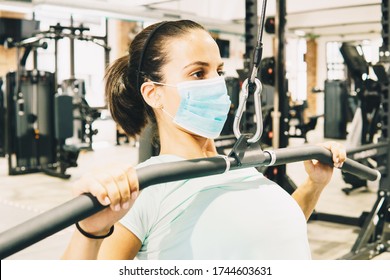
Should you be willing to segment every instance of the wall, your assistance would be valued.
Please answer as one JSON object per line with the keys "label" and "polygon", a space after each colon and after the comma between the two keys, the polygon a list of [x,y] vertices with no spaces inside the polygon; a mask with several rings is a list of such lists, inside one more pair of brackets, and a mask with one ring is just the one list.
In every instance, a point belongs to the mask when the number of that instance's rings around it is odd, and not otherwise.
{"label": "wall", "polygon": [[[236,70],[239,69],[243,69],[243,59],[245,52],[245,39],[243,35],[236,34],[222,33],[222,32],[218,34],[218,38],[230,41],[230,58],[223,58],[224,62],[224,69],[227,77],[238,77]],[[271,35],[264,32],[263,37],[263,51],[262,58],[274,56],[273,41],[274,35]]]}
{"label": "wall", "polygon": [[[317,83],[316,87],[322,89],[324,88],[324,83],[327,78],[326,52],[326,46],[327,42],[336,41],[341,41],[339,42],[347,41],[351,41],[372,40],[373,43],[379,47],[382,41],[380,34],[372,33],[374,34],[370,34],[347,36],[342,37],[338,36],[325,36],[317,38],[316,40],[318,48],[317,51],[318,55],[317,60]],[[317,114],[324,114],[324,93],[317,93]]]}
{"label": "wall", "polygon": [[[16,59],[16,49],[14,48],[10,49],[6,49],[3,45],[0,45],[0,77],[5,77],[6,73],[11,71],[15,71],[17,66]],[[26,17],[24,14],[11,12],[0,11],[0,17],[11,18],[16,18],[21,19]]]}

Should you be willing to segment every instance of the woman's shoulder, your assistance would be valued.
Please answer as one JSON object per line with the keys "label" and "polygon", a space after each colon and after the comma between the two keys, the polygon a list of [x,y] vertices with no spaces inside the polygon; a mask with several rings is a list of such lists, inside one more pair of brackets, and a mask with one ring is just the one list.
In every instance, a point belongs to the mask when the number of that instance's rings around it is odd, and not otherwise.
{"label": "woman's shoulder", "polygon": [[153,156],[145,161],[140,163],[135,167],[138,168],[142,168],[150,165],[157,164],[173,162],[185,160],[184,158],[175,155],[169,154],[165,154],[163,155]]}

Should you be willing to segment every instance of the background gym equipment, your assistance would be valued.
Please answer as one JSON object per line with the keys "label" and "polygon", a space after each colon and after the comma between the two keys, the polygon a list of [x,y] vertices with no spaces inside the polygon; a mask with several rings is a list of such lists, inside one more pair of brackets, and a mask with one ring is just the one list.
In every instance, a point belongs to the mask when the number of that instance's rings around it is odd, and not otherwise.
{"label": "background gym equipment", "polygon": [[[309,221],[317,220],[361,227],[359,234],[350,252],[340,258],[347,259],[370,259],[388,250],[390,237],[389,229],[390,225],[390,203],[389,199],[390,193],[390,183],[388,176],[390,169],[390,157],[389,128],[390,122],[388,98],[390,89],[389,84],[389,72],[380,65],[376,65],[376,70],[381,78],[380,87],[374,86],[379,92],[381,111],[376,122],[381,127],[381,136],[376,146],[361,146],[362,150],[352,150],[347,155],[360,161],[363,153],[376,158],[376,168],[382,172],[382,178],[379,183],[378,197],[370,212],[363,212],[360,217],[348,217],[314,211]],[[286,23],[286,0],[276,0],[275,33],[276,37],[275,74],[275,87],[274,104],[272,120],[272,126],[267,127],[266,117],[264,123],[264,138],[269,131],[270,141],[274,149],[287,147],[290,135],[289,134],[290,125],[288,116],[290,111],[287,95],[288,89],[288,84],[285,73],[284,57],[285,53],[284,34]],[[287,192],[292,193],[297,187],[287,174],[285,165],[278,166],[266,166],[260,169],[265,176],[282,186]],[[389,17],[389,4],[387,0],[383,0],[381,4],[382,8],[382,30],[383,44],[381,48],[382,58],[381,63],[389,62],[385,54],[389,52],[389,32],[390,28]],[[365,128],[363,135],[367,144],[370,134],[373,130]],[[344,176],[350,176],[365,182],[366,180],[344,172]]]}
{"label": "background gym equipment", "polygon": [[[370,212],[364,213],[358,218],[345,217],[337,215],[332,215],[321,213],[315,213],[312,216],[313,220],[320,220],[338,223],[354,225],[361,227],[359,234],[349,253],[341,257],[341,259],[370,259],[390,249],[390,182],[389,178],[390,170],[390,150],[389,135],[390,123],[389,104],[390,86],[388,78],[390,74],[384,67],[388,62],[388,58],[384,55],[386,51],[389,51],[389,31],[390,25],[389,16],[390,12],[389,7],[389,1],[383,0],[381,4],[382,18],[381,17],[383,43],[380,49],[382,53],[379,64],[375,66],[378,77],[378,83],[373,86],[370,81],[368,87],[365,87],[365,82],[360,75],[366,73],[367,69],[367,65],[361,55],[357,55],[358,52],[349,46],[344,53],[350,52],[350,61],[345,61],[355,74],[357,82],[358,88],[362,97],[360,105],[363,107],[368,106],[366,98],[371,96],[367,91],[374,88],[376,92],[375,96],[374,109],[377,105],[382,109],[372,123],[363,121],[361,125],[362,129],[359,132],[358,142],[362,146],[353,148],[347,152],[347,156],[362,162],[369,158],[375,161],[375,168],[381,172],[382,176],[379,182],[379,188],[377,194],[377,198]],[[373,140],[373,133],[378,129],[377,124],[379,124],[381,134],[377,143],[363,144]],[[344,179],[353,183],[357,181],[367,182],[364,179],[353,176],[344,174]],[[356,110],[363,120],[368,111],[363,108],[360,112]],[[379,95],[379,105],[375,104]]]}
{"label": "background gym equipment", "polygon": [[6,18],[0,17],[0,44],[3,45],[8,38],[12,38],[15,42],[21,41],[30,37],[38,30],[40,26],[40,22],[33,19],[31,20],[24,19]]}
{"label": "background gym equipment", "polygon": [[[55,51],[54,57],[55,61],[55,69],[54,73],[57,73],[58,65],[58,41],[68,37],[69,40],[70,48],[70,74],[69,78],[59,82],[56,76],[55,80],[56,84],[56,90],[58,85],[62,94],[73,96],[73,127],[74,131],[72,137],[72,144],[77,146],[81,149],[92,150],[92,137],[98,133],[98,131],[92,128],[92,123],[101,116],[101,108],[94,108],[90,107],[85,97],[86,92],[85,81],[75,77],[75,49],[74,44],[75,40],[91,42],[103,48],[105,52],[104,65],[107,66],[109,62],[109,56],[110,48],[107,44],[107,31],[105,36],[94,36],[85,34],[85,31],[89,31],[90,29],[82,25],[78,26],[73,26],[73,17],[70,18],[71,26],[63,26],[59,24],[52,26],[46,31],[38,32],[35,36],[41,39],[53,39]],[[106,31],[107,29],[107,20],[106,22]]]}
{"label": "background gym equipment", "polygon": [[[74,39],[89,41],[105,48],[105,66],[108,62],[108,53],[110,49],[106,43],[108,37],[97,37],[84,34],[83,32],[90,29],[84,27],[65,27],[58,24],[46,31],[35,32],[34,36],[18,42],[13,37],[5,40],[7,47],[17,47],[18,70],[7,74],[6,79],[7,104],[6,109],[6,130],[7,134],[6,149],[8,155],[9,175],[15,175],[42,171],[49,175],[65,178],[71,177],[65,173],[67,168],[77,166],[78,155],[81,148],[92,149],[92,136],[98,132],[92,128],[92,122],[100,116],[99,109],[90,107],[85,98],[85,90],[84,81],[74,78]],[[58,89],[57,75],[58,63],[58,40],[68,37],[71,44],[71,78],[62,82],[60,91]],[[37,48],[47,48],[46,39],[54,39],[55,47],[55,73],[43,72],[37,69]],[[33,52],[33,69],[26,71],[26,62],[30,52]],[[67,143],[68,139],[74,137],[75,133],[81,143]],[[23,55],[20,59],[20,51],[23,47],[24,51]]]}
{"label": "background gym equipment", "polygon": [[[381,123],[381,135],[377,145],[384,144],[383,152],[379,152],[377,147],[372,152],[377,152],[377,169],[383,169],[382,178],[379,183],[379,187],[376,200],[367,218],[351,251],[345,258],[350,259],[369,259],[388,250],[390,246],[390,181],[389,177],[390,171],[390,150],[389,137],[390,123],[389,104],[390,86],[388,78],[377,75],[381,83],[379,95],[382,109],[379,122]],[[389,35],[390,19],[389,1],[383,0],[381,4],[382,18],[381,17],[382,31],[382,35],[383,41],[380,50],[385,52],[380,57],[380,63],[385,65],[388,61],[384,54],[390,49]],[[385,73],[387,77],[390,75],[388,71],[381,71]],[[367,149],[364,151],[368,152],[371,150]],[[383,70],[385,68],[378,67]]]}
{"label": "background gym equipment", "polygon": [[5,155],[5,108],[4,104],[5,100],[4,97],[4,93],[2,89],[3,85],[3,80],[1,76],[0,79],[0,157],[4,157]]}
{"label": "background gym equipment", "polygon": [[325,98],[324,113],[324,138],[341,139],[346,139],[347,131],[347,117],[348,97],[348,91],[346,81],[334,80],[325,81],[324,94]]}
{"label": "background gym equipment", "polygon": [[[107,35],[102,37],[86,35],[84,32],[90,29],[81,25],[77,27],[73,26],[73,19],[71,16],[71,26],[68,27],[59,25],[51,26],[51,32],[55,33],[57,38],[69,38],[70,46],[70,77],[61,82],[61,86],[62,92],[73,97],[73,103],[74,111],[73,115],[74,121],[74,128],[73,139],[78,139],[77,146],[82,149],[92,150],[92,137],[98,133],[98,131],[92,128],[92,123],[101,116],[100,108],[94,108],[90,107],[85,97],[86,92],[85,85],[85,81],[81,79],[77,79],[75,76],[75,57],[74,40],[80,40],[92,42],[104,48],[105,52],[105,65],[108,65],[110,47],[107,44]],[[55,58],[57,61],[58,57]]]}
{"label": "background gym equipment", "polygon": [[[12,42],[12,46],[17,47],[18,68],[17,72],[11,72],[7,73],[6,80],[7,104],[6,125],[7,139],[6,150],[8,158],[9,175],[15,175],[36,172],[44,172],[48,174],[62,178],[69,178],[70,176],[64,173],[68,167],[73,167],[77,166],[76,162],[78,155],[78,151],[74,151],[66,156],[63,151],[64,147],[60,146],[60,139],[56,137],[56,131],[60,131],[67,128],[55,126],[55,117],[58,112],[54,109],[57,98],[55,95],[55,80],[54,73],[38,71],[35,67],[37,66],[36,55],[34,55],[34,69],[30,70],[25,69],[26,60],[31,51],[36,52],[36,48],[41,47],[46,47],[47,45],[39,43],[39,40],[33,39],[26,39],[20,42]],[[63,117],[65,122],[68,121],[72,122],[72,118],[66,119],[67,115],[63,108]],[[19,53],[22,47],[25,51],[19,63]],[[11,41],[9,41],[9,47],[11,47]]]}
{"label": "background gym equipment", "polygon": [[[262,96],[262,104],[266,104],[266,109],[263,109],[263,121],[265,129],[268,133],[264,134],[261,140],[264,145],[272,146],[273,131],[272,124],[272,116],[274,100],[273,100],[275,81],[275,57],[266,57],[261,60],[260,79],[262,82],[264,88],[267,84],[269,88],[264,96],[264,90]],[[289,128],[288,137],[293,138],[303,138],[307,144],[307,133],[312,130],[314,130],[317,124],[317,119],[322,116],[315,116],[309,117],[307,123],[305,120],[304,112],[307,107],[307,101],[294,102],[290,100],[288,118]],[[290,98],[287,93],[283,98]],[[264,103],[264,97],[266,100]]]}
{"label": "background gym equipment", "polygon": [[[348,95],[348,88],[347,81],[340,81],[343,89],[342,97],[338,105],[334,104],[330,107],[333,113],[330,118],[341,114],[340,123],[340,128],[339,133],[343,133],[343,137],[347,139],[346,144],[349,148],[349,155],[356,153],[362,153],[361,145],[374,143],[374,136],[380,131],[381,125],[381,120],[380,111],[381,103],[380,92],[381,86],[386,81],[375,81],[370,78],[369,71],[370,67],[375,67],[376,71],[385,71],[383,65],[379,64],[372,66],[365,60],[363,52],[358,50],[359,46],[355,46],[348,43],[343,43],[340,49],[340,51],[344,59],[354,83],[356,95],[353,99],[356,100],[356,108],[354,108],[354,114],[348,135],[346,137],[346,114],[349,102],[347,101]],[[363,187],[367,187],[367,182],[349,174],[343,173],[343,178],[345,182],[351,185],[351,187],[342,189],[347,195],[352,191]],[[360,157],[359,161],[371,167],[376,167],[377,163],[377,158],[381,156],[381,153],[376,153],[365,157]]]}

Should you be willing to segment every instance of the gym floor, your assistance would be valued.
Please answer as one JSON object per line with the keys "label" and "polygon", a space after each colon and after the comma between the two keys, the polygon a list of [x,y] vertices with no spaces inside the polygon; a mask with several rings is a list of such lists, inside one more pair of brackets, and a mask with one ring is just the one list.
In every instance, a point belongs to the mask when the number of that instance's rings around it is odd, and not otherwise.
{"label": "gym floor", "polygon": [[[72,191],[72,183],[86,173],[110,164],[124,163],[137,164],[138,158],[138,149],[131,144],[125,144],[115,147],[115,138],[109,133],[105,136],[105,129],[114,127],[110,121],[99,122],[99,133],[94,145],[94,151],[80,153],[77,168],[67,169],[71,177],[68,181],[48,176],[42,173],[14,176],[8,176],[8,167],[6,158],[0,158],[0,232],[12,227],[73,198]],[[356,190],[347,196],[341,189],[349,186],[342,180],[340,171],[336,169],[329,185],[324,191],[316,208],[317,212],[358,217],[365,211],[370,211],[377,196],[378,182],[370,182],[367,189]],[[328,260],[340,258],[350,251],[356,239],[360,229],[356,227],[320,221],[310,221],[308,225],[309,240],[312,252],[312,258],[316,260]],[[41,241],[9,257],[8,259],[39,260],[54,260],[60,258],[73,231],[72,226]],[[288,164],[287,172],[291,179],[298,185],[305,179],[303,164],[299,163]],[[328,140],[323,138],[323,126],[321,118],[315,131],[309,131],[308,136],[309,143],[316,143]],[[303,145],[303,139],[296,138],[290,140],[290,145]],[[380,254],[375,259],[390,259],[390,252]]]}

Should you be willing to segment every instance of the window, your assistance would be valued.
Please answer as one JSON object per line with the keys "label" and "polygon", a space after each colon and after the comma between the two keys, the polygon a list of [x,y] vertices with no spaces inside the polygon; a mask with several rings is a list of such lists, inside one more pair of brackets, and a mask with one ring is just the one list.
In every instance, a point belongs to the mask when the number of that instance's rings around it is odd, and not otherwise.
{"label": "window", "polygon": [[[104,48],[96,44],[89,41],[76,39],[74,42],[74,78],[84,80],[85,84],[86,93],[85,97],[90,106],[95,107],[105,106],[103,81],[105,68],[105,57]],[[71,78],[71,66],[70,43],[70,39],[66,37],[58,40],[58,46],[57,61],[58,65],[57,72],[57,81],[59,86],[63,80]],[[71,15],[66,13],[57,15],[54,11],[49,12],[37,12],[35,16],[36,20],[40,21],[40,31],[48,31],[51,26],[58,24],[69,27],[71,24]],[[48,49],[38,49],[38,70],[51,72],[55,71],[55,39],[43,39],[48,45]],[[85,18],[81,16],[75,16],[73,20],[73,26],[78,27],[82,24],[91,30],[83,32],[86,34],[96,36],[105,36],[105,25],[104,18],[98,16]],[[27,66],[28,70],[32,68],[32,55]],[[65,30],[64,33],[71,33]]]}
{"label": "window", "polygon": [[346,75],[345,71],[346,71],[343,57],[340,52],[341,42],[328,42],[326,45],[326,50],[327,72],[327,79],[330,80],[344,80],[346,79]]}
{"label": "window", "polygon": [[288,40],[286,50],[286,73],[288,81],[288,86],[292,101],[303,101],[307,99],[307,66],[304,60],[304,56],[306,52],[306,40],[303,38],[293,38]]}

